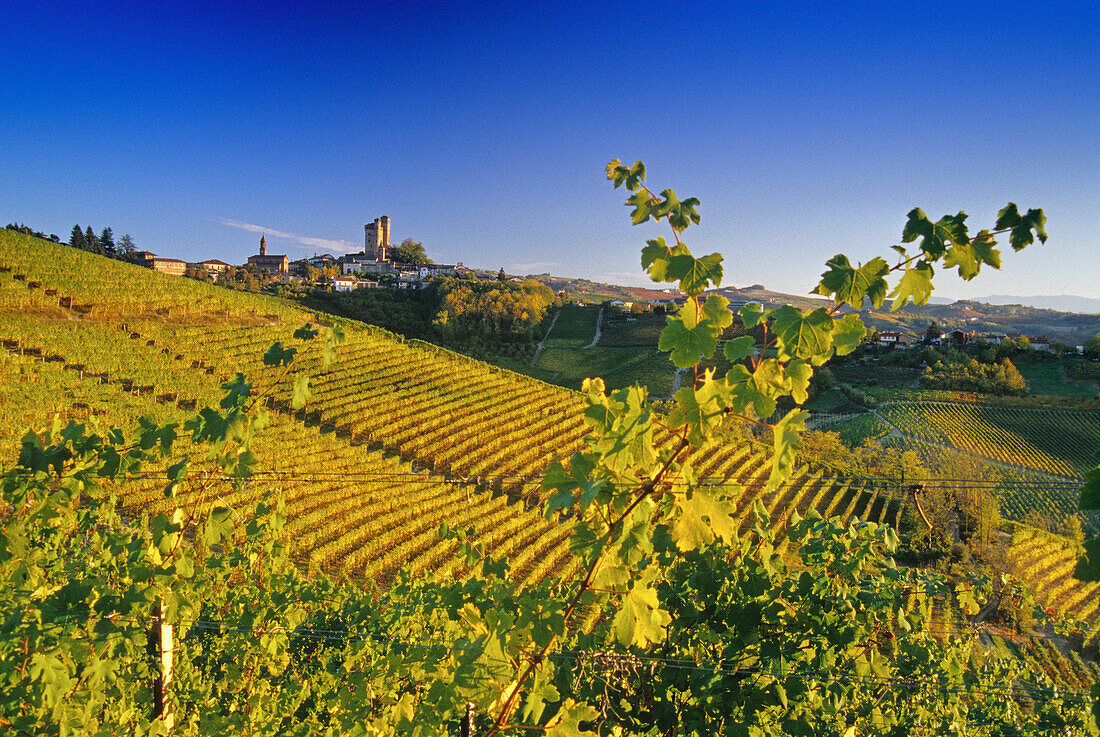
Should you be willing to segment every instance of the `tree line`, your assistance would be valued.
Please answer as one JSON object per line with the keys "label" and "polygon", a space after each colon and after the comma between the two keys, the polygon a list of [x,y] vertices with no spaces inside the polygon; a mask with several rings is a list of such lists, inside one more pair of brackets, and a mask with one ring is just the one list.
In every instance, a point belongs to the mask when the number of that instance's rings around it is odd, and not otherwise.
{"label": "tree line", "polygon": [[90,225],[82,230],[79,224],[74,224],[69,238],[68,245],[74,248],[109,257],[128,259],[136,250],[136,246],[130,234],[125,234],[116,241],[111,227],[107,226],[97,235]]}

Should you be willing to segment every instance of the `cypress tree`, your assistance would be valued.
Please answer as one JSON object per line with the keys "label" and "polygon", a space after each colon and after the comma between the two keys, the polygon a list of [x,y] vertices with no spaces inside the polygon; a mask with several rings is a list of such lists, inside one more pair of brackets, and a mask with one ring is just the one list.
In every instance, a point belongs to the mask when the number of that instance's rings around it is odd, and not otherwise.
{"label": "cypress tree", "polygon": [[82,250],[86,250],[86,246],[84,234],[79,225],[74,224],[68,244],[72,247]]}
{"label": "cypress tree", "polygon": [[113,230],[109,227],[105,227],[99,237],[99,243],[102,248],[105,255],[112,257],[116,255],[117,251],[113,236]]}
{"label": "cypress tree", "polygon": [[91,227],[87,226],[84,236],[87,251],[98,254],[102,254],[103,252],[97,237]]}

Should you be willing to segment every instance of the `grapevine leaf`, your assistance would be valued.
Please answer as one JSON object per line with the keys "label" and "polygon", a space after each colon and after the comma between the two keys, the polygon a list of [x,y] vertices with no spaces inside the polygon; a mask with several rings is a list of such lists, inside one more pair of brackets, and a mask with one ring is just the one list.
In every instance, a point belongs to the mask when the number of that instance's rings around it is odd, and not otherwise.
{"label": "grapevine leaf", "polygon": [[710,295],[702,306],[702,315],[715,333],[716,338],[720,336],[722,331],[731,326],[733,321],[733,314],[729,307],[729,300],[721,295]]}
{"label": "grapevine leaf", "polygon": [[728,504],[715,498],[711,493],[702,488],[696,488],[689,494],[678,496],[675,503],[680,514],[669,528],[678,549],[685,552],[710,544],[717,537],[728,543],[732,542],[737,532],[737,523],[730,515],[730,509]]}
{"label": "grapevine leaf", "polygon": [[836,354],[842,356],[850,353],[857,348],[866,334],[866,328],[862,321],[856,313],[851,313],[834,322],[833,339]]}
{"label": "grapevine leaf", "polygon": [[306,374],[296,374],[294,381],[293,392],[291,405],[294,410],[299,410],[303,408],[313,396],[309,387],[309,376]]}
{"label": "grapevine leaf", "polygon": [[547,501],[545,513],[549,518],[559,509],[570,509],[576,502],[582,510],[592,502],[606,481],[602,479],[592,479],[592,473],[597,462],[594,455],[586,453],[576,452],[571,457],[568,470],[558,462],[551,464],[543,474],[541,489],[545,492],[554,492]]}
{"label": "grapevine leaf", "polygon": [[205,528],[205,541],[207,545],[215,545],[232,537],[233,526],[232,512],[229,508],[219,506],[211,510],[208,517]]}
{"label": "grapevine leaf", "polygon": [[671,619],[667,611],[661,609],[656,589],[652,585],[657,571],[651,566],[640,575],[628,594],[623,597],[620,610],[615,616],[613,625],[617,641],[624,646],[635,646],[644,647],[648,644],[660,642],[664,639],[664,627],[670,623]]}
{"label": "grapevine leaf", "polygon": [[754,337],[745,335],[726,342],[723,349],[724,354],[729,361],[734,363],[748,357],[752,352],[754,345]]}
{"label": "grapevine leaf", "polygon": [[[1011,202],[999,212],[995,227],[999,230],[1011,229],[1010,243],[1016,252],[1033,243],[1037,234],[1040,242],[1045,243],[1047,239],[1045,229],[1046,217],[1041,209],[1029,209],[1026,215],[1021,216],[1016,204]],[[1036,235],[1032,234],[1033,229]]]}
{"label": "grapevine leaf", "polygon": [[948,268],[957,266],[960,277],[966,280],[971,280],[979,273],[982,263],[987,263],[993,268],[1000,268],[1001,263],[999,251],[995,248],[995,242],[988,231],[983,230],[979,232],[970,243],[961,245],[952,245],[948,249],[944,264]]}
{"label": "grapevine leaf", "polygon": [[267,350],[263,356],[263,361],[266,366],[273,366],[288,365],[292,362],[297,351],[296,347],[284,347],[281,341],[275,341]]}
{"label": "grapevine leaf", "polygon": [[252,384],[246,383],[244,374],[238,372],[233,380],[222,384],[221,388],[227,392],[226,396],[220,401],[220,406],[225,409],[243,406],[250,395]]}
{"label": "grapevine leaf", "polygon": [[845,255],[839,254],[825,264],[830,270],[822,274],[822,280],[813,293],[834,297],[836,302],[845,302],[857,309],[862,309],[865,296],[877,310],[881,307],[886,297],[888,286],[884,277],[889,271],[889,266],[882,258],[876,258],[858,268],[853,268]]}
{"label": "grapevine leaf", "polygon": [[789,363],[784,371],[789,391],[796,404],[803,404],[809,399],[808,390],[813,371],[812,367],[807,363],[801,360],[794,360]]}
{"label": "grapevine leaf", "polygon": [[788,305],[778,309],[775,313],[774,329],[780,360],[789,360],[795,358],[809,359],[815,365],[820,365],[828,358],[832,350],[832,333],[834,326],[833,320],[823,307],[807,313]]}
{"label": "grapevine leaf", "polygon": [[920,208],[914,208],[908,215],[908,221],[903,230],[902,240],[906,243],[912,242],[918,238],[922,238],[920,246],[929,261],[936,261],[944,255],[948,242],[957,245],[963,245],[969,242],[965,221],[967,217],[966,213],[960,212],[954,216],[945,216],[933,224]]}
{"label": "grapevine leaf", "polygon": [[716,253],[707,255],[697,259],[688,252],[670,257],[666,275],[669,280],[679,280],[681,291],[690,296],[698,296],[707,288],[708,284],[712,284],[716,287],[720,285],[723,273],[721,254]]}
{"label": "grapevine leaf", "polygon": [[643,223],[650,219],[653,209],[653,203],[649,194],[644,190],[638,190],[627,199],[625,205],[634,207],[630,215],[632,221],[635,225]]}
{"label": "grapevine leaf", "polygon": [[668,217],[669,224],[678,232],[682,232],[692,223],[698,224],[701,220],[696,208],[700,203],[699,199],[692,197],[680,202],[672,188],[661,191],[661,196],[665,198],[655,209],[654,214],[656,218]]}
{"label": "grapevine leaf", "polygon": [[689,254],[687,247],[681,243],[669,249],[663,237],[647,240],[647,245],[642,250],[641,260],[643,269],[647,271],[651,279],[656,282],[667,282],[676,281],[676,278],[668,277],[668,269],[671,256]]}
{"label": "grapevine leaf", "polygon": [[645,167],[642,161],[637,161],[632,167],[628,168],[622,164],[619,159],[613,159],[606,167],[607,178],[614,183],[615,188],[625,184],[626,188],[631,191],[635,191],[639,186],[639,182],[645,180]]}
{"label": "grapevine leaf", "polygon": [[919,305],[926,304],[931,295],[933,288],[932,284],[933,270],[932,266],[922,259],[915,267],[907,267],[902,277],[890,294],[892,301],[890,311],[894,312],[905,306],[911,298],[914,304]]}
{"label": "grapevine leaf", "polygon": [[729,404],[729,385],[725,382],[713,380],[714,369],[708,369],[704,374],[702,382],[698,389],[688,386],[682,387],[675,395],[677,405],[669,417],[669,422],[675,427],[688,426],[688,440],[695,445],[700,445],[724,419],[724,410]]}
{"label": "grapevine leaf", "polygon": [[747,329],[751,329],[771,315],[772,311],[765,311],[759,303],[751,302],[744,305],[739,309],[738,314],[742,321],[743,326]]}
{"label": "grapevine leaf", "polygon": [[293,332],[294,338],[306,341],[313,340],[320,332],[310,323],[306,323]]}
{"label": "grapevine leaf", "polygon": [[794,409],[787,413],[773,428],[773,465],[765,488],[768,492],[772,491],[789,478],[797,457],[797,453],[801,448],[801,431],[805,429],[805,423],[810,413],[800,409]]}
{"label": "grapevine leaf", "polygon": [[1079,508],[1084,511],[1091,511],[1100,509],[1100,465],[1087,472],[1085,483],[1080,489],[1079,504]]}
{"label": "grapevine leaf", "polygon": [[1093,582],[1100,581],[1100,537],[1093,537],[1083,542],[1084,553],[1078,560],[1073,575],[1080,580]]}
{"label": "grapevine leaf", "polygon": [[677,367],[684,368],[692,367],[702,358],[711,358],[717,347],[717,339],[720,332],[704,317],[697,315],[693,304],[689,301],[674,315],[666,316],[666,325],[662,331],[658,345],[659,350],[669,352],[671,360]]}
{"label": "grapevine leaf", "polygon": [[599,713],[596,709],[586,704],[575,704],[572,699],[567,699],[558,713],[555,717],[553,722],[548,725],[542,733],[546,737],[581,737],[594,734],[589,730],[582,730],[580,726],[582,722],[592,723],[598,719]]}

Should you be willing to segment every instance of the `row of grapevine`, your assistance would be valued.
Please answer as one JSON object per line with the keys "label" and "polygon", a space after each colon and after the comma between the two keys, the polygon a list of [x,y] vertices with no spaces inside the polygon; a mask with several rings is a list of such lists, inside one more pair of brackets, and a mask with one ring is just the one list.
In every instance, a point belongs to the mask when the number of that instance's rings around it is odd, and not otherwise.
{"label": "row of grapevine", "polygon": [[1094,450],[1100,446],[1100,413],[1081,410],[1020,408],[962,403],[930,402],[891,403],[880,408],[880,412],[904,433],[927,442],[947,444],[964,451],[1002,463],[1066,477],[1079,477],[1095,465]]}

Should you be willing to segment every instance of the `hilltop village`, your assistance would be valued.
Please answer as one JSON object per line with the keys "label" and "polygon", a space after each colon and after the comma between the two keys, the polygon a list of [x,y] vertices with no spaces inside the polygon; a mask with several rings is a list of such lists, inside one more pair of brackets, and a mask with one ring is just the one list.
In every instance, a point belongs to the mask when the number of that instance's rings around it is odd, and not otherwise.
{"label": "hilltop village", "polygon": [[[437,276],[469,276],[472,272],[459,263],[453,265],[435,264],[425,257],[412,261],[402,261],[403,250],[390,243],[390,217],[383,216],[364,226],[364,248],[361,252],[336,256],[324,254],[291,261],[288,255],[269,253],[265,234],[261,235],[258,252],[248,257],[246,263],[234,266],[218,259],[190,262],[142,251],[134,252],[131,261],[166,274],[229,281],[235,279],[240,270],[242,277],[261,277],[265,283],[325,283],[338,292],[385,287],[416,289]],[[406,246],[413,242],[407,239]]]}

